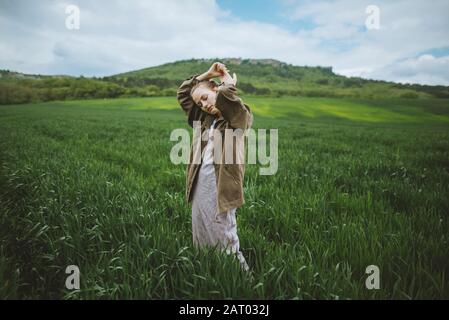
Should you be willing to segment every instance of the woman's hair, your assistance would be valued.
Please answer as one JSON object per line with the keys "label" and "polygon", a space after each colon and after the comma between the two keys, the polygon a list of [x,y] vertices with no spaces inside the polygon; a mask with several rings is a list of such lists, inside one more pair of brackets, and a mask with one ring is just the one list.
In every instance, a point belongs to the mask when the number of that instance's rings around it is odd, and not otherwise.
{"label": "woman's hair", "polygon": [[200,86],[206,86],[212,89],[218,86],[218,84],[213,80],[207,80],[199,82],[191,88],[191,93],[193,93],[195,89],[196,89]]}

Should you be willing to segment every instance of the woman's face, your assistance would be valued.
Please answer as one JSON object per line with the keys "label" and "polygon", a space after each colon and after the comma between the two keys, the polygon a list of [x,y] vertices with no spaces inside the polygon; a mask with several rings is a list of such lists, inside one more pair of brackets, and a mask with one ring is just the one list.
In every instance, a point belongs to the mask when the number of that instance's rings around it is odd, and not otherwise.
{"label": "woman's face", "polygon": [[219,111],[215,107],[216,100],[217,94],[217,88],[215,87],[211,89],[209,86],[205,85],[199,85],[192,93],[192,97],[194,101],[197,105],[201,106],[201,109],[206,112],[211,114],[215,114]]}

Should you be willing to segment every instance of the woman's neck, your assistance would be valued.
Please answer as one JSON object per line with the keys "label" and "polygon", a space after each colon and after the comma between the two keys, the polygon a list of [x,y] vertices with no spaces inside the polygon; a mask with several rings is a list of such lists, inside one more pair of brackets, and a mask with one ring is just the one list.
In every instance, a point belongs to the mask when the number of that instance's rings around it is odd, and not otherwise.
{"label": "woman's neck", "polygon": [[214,115],[217,120],[223,117],[222,116],[222,115],[220,111],[215,114]]}

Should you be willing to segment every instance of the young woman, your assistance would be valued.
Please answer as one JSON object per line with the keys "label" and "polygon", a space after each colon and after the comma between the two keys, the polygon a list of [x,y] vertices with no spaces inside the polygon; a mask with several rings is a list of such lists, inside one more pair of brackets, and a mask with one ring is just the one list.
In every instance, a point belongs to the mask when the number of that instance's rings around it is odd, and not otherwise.
{"label": "young woman", "polygon": [[[229,140],[235,138],[228,133],[240,129],[235,136],[252,126],[253,118],[251,110],[236,94],[236,86],[237,78],[234,72],[232,77],[224,64],[215,62],[208,71],[200,75],[194,75],[184,81],[179,88],[177,94],[178,101],[186,114],[189,125],[193,127],[195,121],[199,121],[201,129],[200,142],[193,140],[189,163],[187,168],[186,191],[186,202],[192,202],[192,229],[194,246],[216,246],[230,254],[235,254],[244,270],[248,272],[249,268],[240,249],[236,220],[236,210],[244,204],[243,190],[244,162],[235,160],[244,154],[244,137],[240,135],[242,143]],[[201,146],[200,150],[202,160],[199,164],[193,161],[195,156],[194,143]],[[221,147],[221,158],[215,155],[214,150]],[[225,160],[230,156],[225,154],[232,152],[232,164]],[[210,79],[220,77],[221,82],[219,85]],[[231,149],[226,147],[227,143],[232,143]],[[216,143],[221,139],[221,144]]]}

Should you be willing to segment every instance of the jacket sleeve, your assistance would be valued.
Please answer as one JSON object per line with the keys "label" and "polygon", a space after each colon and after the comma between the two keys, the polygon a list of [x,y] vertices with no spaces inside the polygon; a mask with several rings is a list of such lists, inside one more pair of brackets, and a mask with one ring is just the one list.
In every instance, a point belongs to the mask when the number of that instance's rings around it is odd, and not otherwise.
{"label": "jacket sleeve", "polygon": [[242,102],[242,100],[236,95],[237,91],[235,85],[222,83],[219,87],[218,92],[216,104],[216,108],[219,109],[225,119],[229,122],[230,126],[236,129],[239,128],[243,130],[250,128],[252,126],[253,118],[252,112],[248,106]]}
{"label": "jacket sleeve", "polygon": [[193,128],[193,121],[202,121],[204,117],[204,113],[195,103],[192,98],[190,94],[192,89],[199,81],[197,78],[198,75],[193,75],[185,80],[177,90],[177,98],[180,105],[186,114],[188,123]]}

